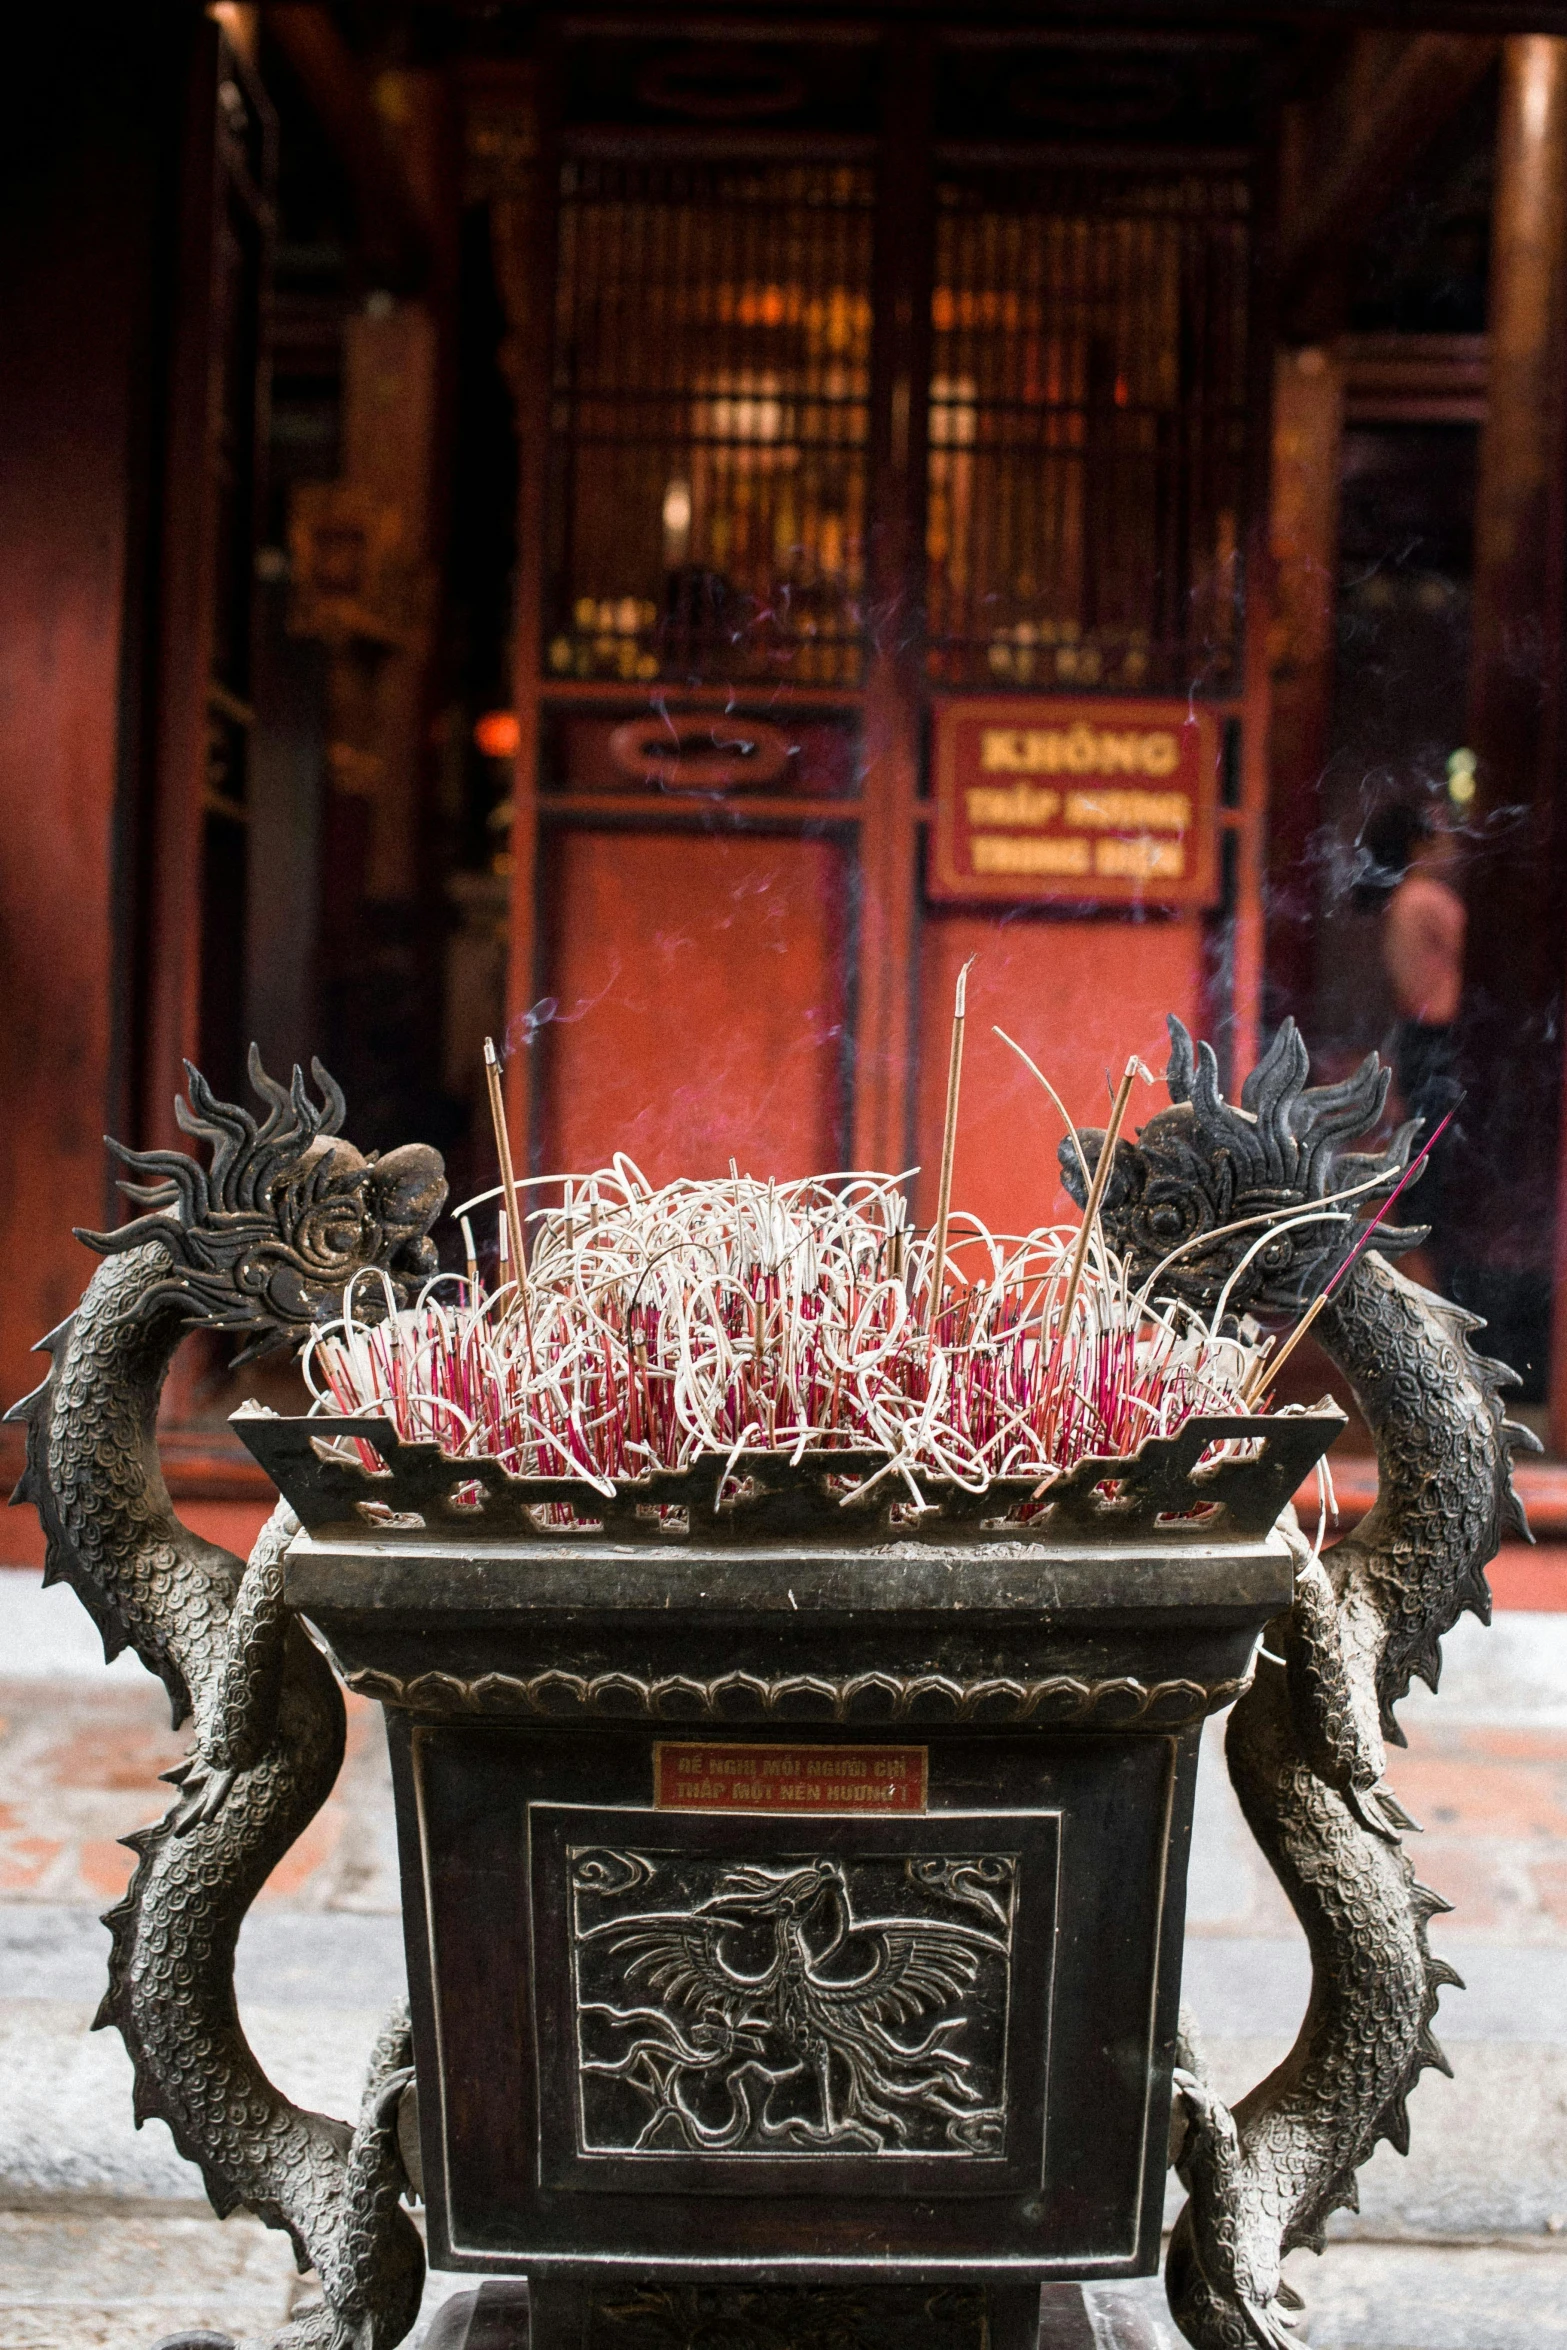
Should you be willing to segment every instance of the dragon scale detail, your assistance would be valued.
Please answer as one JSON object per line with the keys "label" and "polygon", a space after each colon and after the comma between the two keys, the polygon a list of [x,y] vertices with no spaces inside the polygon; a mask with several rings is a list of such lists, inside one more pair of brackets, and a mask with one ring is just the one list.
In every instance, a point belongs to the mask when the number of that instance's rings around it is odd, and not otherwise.
{"label": "dragon scale detail", "polygon": [[[1299,2304],[1280,2272],[1289,2249],[1320,2246],[1329,2213],[1356,2200],[1356,2172],[1381,2138],[1408,2149],[1407,2095],[1425,2066],[1447,2067],[1431,2031],[1441,1987],[1460,1978],[1427,1948],[1428,1918],[1449,1905],[1418,1883],[1400,1837],[1412,1823],[1384,1783],[1385,1741],[1403,1742],[1392,1710],[1416,1674],[1436,1689],[1442,1638],[1465,1608],[1490,1620],[1484,1569],[1507,1531],[1528,1533],[1510,1478],[1511,1455],[1536,1440],[1504,1417],[1500,1394],[1516,1375],[1470,1349],[1479,1321],[1407,1280],[1387,1259],[1424,1235],[1388,1229],[1350,1264],[1358,1216],[1404,1174],[1416,1130],[1406,1126],[1380,1157],[1339,1147],[1377,1125],[1390,1080],[1373,1055],[1342,1085],[1309,1089],[1305,1045],[1287,1022],[1233,1105],[1222,1098],[1214,1057],[1172,1020],[1167,1108],[1117,1151],[1103,1200],[1106,1238],[1138,1281],[1156,1273],[1162,1294],[1212,1310],[1227,1287],[1231,1311],[1294,1314],[1344,1270],[1314,1329],[1348,1380],[1378,1447],[1378,1500],[1356,1529],[1317,1561],[1298,1535],[1295,1601],[1266,1633],[1255,1679],[1229,1717],[1226,1757],[1242,1811],[1307,1934],[1314,1975],[1308,2012],[1288,2057],[1229,2111],[1195,2070],[1178,2071],[1178,2167],[1190,2199],[1176,2226],[1166,2268],[1171,2311],[1195,2350],[1288,2350],[1284,2313]],[[1063,1146],[1063,1180],[1082,1199],[1081,1162]],[[1105,1138],[1090,1131],[1077,1138],[1092,1170]]]}
{"label": "dragon scale detail", "polygon": [[291,2235],[301,2267],[316,2268],[324,2297],[276,2336],[275,2350],[391,2350],[416,2317],[423,2278],[423,2248],[400,2203],[406,2184],[396,2146],[396,2109],[411,2063],[406,2015],[395,2015],[376,2046],[357,2127],[297,2107],[269,2083],[244,2039],[232,1991],[235,1948],[246,1909],[331,1791],[344,1753],[344,1701],[328,1663],[282,1606],[281,1562],[295,1522],[279,1504],[246,1566],[177,1520],[157,1461],[156,1414],[165,1373],[186,1329],[201,1323],[245,1332],[256,1352],[339,1310],[344,1282],[359,1272],[383,1273],[397,1295],[434,1266],[426,1234],[446,1194],[439,1156],[417,1145],[372,1161],[336,1138],[343,1099],[317,1066],[323,1103],[273,1084],[252,1055],[252,1077],[269,1110],[263,1122],[216,1100],[194,1070],[180,1123],[213,1151],[210,1171],[180,1153],[119,1154],[152,1183],[125,1186],[149,1211],[113,1234],[81,1236],[106,1254],[75,1314],[48,1338],[49,1376],[11,1415],[27,1424],[27,1467],[14,1498],[36,1504],[48,1541],[45,1581],[69,1581],[98,1625],[110,1658],[128,1645],[168,1687],[175,1724],[193,1715],[195,1737],[167,1816],[128,1840],[138,1859],[128,1894],[111,1914],[110,1981],[97,2022],[119,2028],[136,2072],[136,2119],[163,2118],[221,2215],[243,2206]]}

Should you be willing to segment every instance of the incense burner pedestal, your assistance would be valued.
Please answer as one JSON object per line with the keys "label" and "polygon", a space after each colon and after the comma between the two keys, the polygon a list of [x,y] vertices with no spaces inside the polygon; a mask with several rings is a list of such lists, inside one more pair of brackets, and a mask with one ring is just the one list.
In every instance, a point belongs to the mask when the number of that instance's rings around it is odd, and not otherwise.
{"label": "incense burner pedestal", "polygon": [[327,1643],[347,1683],[385,1706],[395,1776],[430,2262],[508,2279],[447,2316],[452,2350],[497,2350],[529,2322],[536,2350],[682,2343],[714,2328],[763,2342],[1021,2350],[1082,2316],[1075,2281],[1150,2274],[1158,2261],[1190,1828],[1201,1723],[1244,1687],[1260,1627],[1290,1601],[1292,1561],[1283,1538],[1221,1512],[1211,1535],[1180,1519],[1138,1532],[965,1543],[491,1541],[318,1522],[288,1553],[287,1599]]}

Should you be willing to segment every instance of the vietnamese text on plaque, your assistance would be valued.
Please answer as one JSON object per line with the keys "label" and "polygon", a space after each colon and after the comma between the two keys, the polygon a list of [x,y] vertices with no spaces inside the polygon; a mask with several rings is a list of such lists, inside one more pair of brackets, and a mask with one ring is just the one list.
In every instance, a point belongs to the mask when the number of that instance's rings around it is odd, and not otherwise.
{"label": "vietnamese text on plaque", "polygon": [[1219,729],[1213,714],[1182,702],[1104,700],[951,701],[938,708],[935,724],[936,821],[929,890],[934,898],[1187,906],[1210,904],[1217,891],[1216,827]]}

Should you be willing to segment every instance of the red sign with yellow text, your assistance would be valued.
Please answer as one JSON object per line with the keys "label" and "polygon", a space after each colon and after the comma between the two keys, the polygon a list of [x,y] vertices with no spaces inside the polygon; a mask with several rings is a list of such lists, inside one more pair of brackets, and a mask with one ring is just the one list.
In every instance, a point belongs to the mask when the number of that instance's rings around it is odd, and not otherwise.
{"label": "red sign with yellow text", "polygon": [[1202,907],[1214,904],[1218,893],[1217,818],[1221,731],[1213,713],[1176,700],[1011,697],[943,700],[934,714],[935,824],[928,887],[934,900]]}
{"label": "red sign with yellow text", "polygon": [[655,1809],[713,1812],[757,1812],[832,1815],[919,1813],[926,1809],[928,1750],[923,1747],[660,1742],[654,1746]]}

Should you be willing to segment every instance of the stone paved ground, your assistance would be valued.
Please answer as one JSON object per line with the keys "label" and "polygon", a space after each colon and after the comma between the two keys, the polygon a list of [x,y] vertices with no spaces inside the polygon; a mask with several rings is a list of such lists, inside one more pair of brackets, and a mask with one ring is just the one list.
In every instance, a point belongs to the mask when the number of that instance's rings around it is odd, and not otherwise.
{"label": "stone paved ground", "polygon": [[[1490,1635],[1467,1622],[1451,1640],[1441,1703],[1417,1691],[1403,1711],[1411,1748],[1394,1762],[1393,1783],[1427,1830],[1416,1849],[1420,1874],[1459,1905],[1433,1938],[1468,1980],[1467,1993],[1445,1993],[1438,2028],[1457,2077],[1425,2076],[1413,2105],[1414,2146],[1407,2162],[1381,2148],[1365,2174],[1361,2218],[1343,2215],[1325,2261],[1297,2255],[1292,2266],[1310,2307],[1302,2336],[1319,2350],[1540,2350],[1567,2335],[1567,1613],[1505,1612]],[[122,1889],[130,1863],[116,1839],[156,1815],[166,1794],[156,1779],[181,1753],[159,1688],[128,1658],[106,1673],[85,1617],[66,1592],[41,1593],[34,1575],[0,1573],[0,2350],[143,2350],[161,2334],[201,2324],[236,2334],[275,2327],[302,2293],[284,2243],[244,2219],[217,2225],[161,2124],[131,2128],[128,2065],[114,2035],[89,2031],[104,1975],[101,1911]],[[349,1759],[339,1791],[258,1902],[241,1944],[240,1997],[247,2028],[267,2068],[297,2099],[349,2113],[373,2033],[401,1983],[401,1952],[385,1754],[374,1710],[351,1706]],[[1261,2075],[1289,2044],[1305,2001],[1305,1950],[1228,1794],[1215,1724],[1201,1782],[1186,1977],[1221,2085],[1232,2095]],[[1161,2306],[1151,2284],[1100,2294],[1103,2350],[1118,2350],[1117,2306]],[[427,2312],[463,2280],[432,2280]]]}
{"label": "stone paved ground", "polygon": [[285,2246],[254,2221],[241,2218],[218,2224],[209,2214],[103,2212],[0,2212],[0,2344],[7,2350],[138,2350],[172,2332],[209,2328],[234,2334],[263,2333],[286,2322],[300,2296]]}
{"label": "stone paved ground", "polygon": [[[208,2214],[94,2211],[0,2212],[0,2350],[145,2350],[162,2335],[190,2329],[265,2335],[314,2299],[314,2281],[297,2277],[283,2241],[245,2217],[219,2223]],[[1425,2246],[1335,2241],[1321,2261],[1296,2255],[1289,2270],[1311,2299],[1301,2338],[1313,2350],[1552,2350],[1567,2343],[1567,2248],[1560,2245]],[[1092,2290],[1099,2350],[1182,2350],[1156,2279]],[[441,2304],[473,2279],[431,2278],[419,2326],[406,2350],[419,2350]]]}

